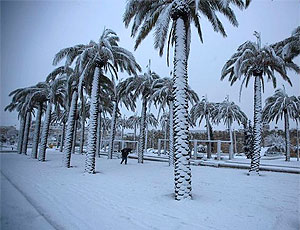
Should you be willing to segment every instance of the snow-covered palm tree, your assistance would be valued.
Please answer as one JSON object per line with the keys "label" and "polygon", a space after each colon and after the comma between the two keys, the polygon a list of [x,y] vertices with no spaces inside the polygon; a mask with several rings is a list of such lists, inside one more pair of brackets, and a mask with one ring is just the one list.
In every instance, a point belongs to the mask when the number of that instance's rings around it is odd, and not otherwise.
{"label": "snow-covered palm tree", "polygon": [[254,172],[259,173],[260,155],[261,148],[262,110],[262,101],[261,96],[265,77],[272,82],[275,89],[276,85],[276,79],[275,72],[279,73],[282,78],[291,84],[291,82],[287,74],[287,67],[283,59],[275,53],[274,49],[269,46],[261,47],[261,38],[259,33],[255,32],[254,34],[257,38],[257,42],[248,41],[239,46],[236,53],[227,61],[222,70],[221,80],[225,79],[226,76],[229,76],[229,81],[233,84],[238,80],[242,79],[241,90],[244,85],[247,87],[251,79],[254,78],[254,125],[253,129],[254,135],[254,154],[251,160],[251,165],[249,173]]}
{"label": "snow-covered palm tree", "polygon": [[264,108],[263,111],[263,120],[266,122],[270,122],[274,120],[275,120],[276,124],[280,118],[281,119],[284,118],[285,134],[285,145],[286,161],[290,161],[290,146],[289,123],[289,119],[290,119],[296,116],[294,115],[298,109],[299,103],[299,99],[295,96],[289,96],[286,91],[284,87],[283,89],[277,89],[274,94],[266,99],[266,103]]}
{"label": "snow-covered palm tree", "polygon": [[18,146],[18,153],[21,154],[21,153],[26,155],[27,153],[27,148],[29,132],[31,123],[31,119],[34,107],[31,103],[31,97],[32,93],[36,90],[34,86],[32,87],[20,88],[13,91],[9,94],[9,96],[13,96],[12,98],[12,102],[4,109],[10,111],[17,110],[18,112],[20,118],[21,116],[20,123],[20,128]]}
{"label": "snow-covered palm tree", "polygon": [[18,145],[17,150],[20,155],[22,151],[22,145],[24,136],[25,124],[26,118],[26,114],[22,109],[22,105],[25,101],[25,98],[27,97],[24,96],[20,98],[18,96],[21,91],[25,89],[26,88],[21,88],[14,90],[8,95],[13,97],[10,104],[5,107],[5,111],[7,111],[11,112],[15,110],[18,112],[18,117],[20,120],[20,128],[18,136]]}
{"label": "snow-covered palm tree", "polygon": [[214,110],[212,111],[213,121],[213,122],[218,123],[220,123],[222,119],[224,123],[224,125],[226,125],[229,131],[230,139],[231,142],[229,152],[229,159],[233,159],[233,142],[232,125],[235,120],[239,125],[242,124],[246,123],[248,119],[246,115],[241,109],[240,107],[233,102],[229,101],[228,95],[222,103],[216,103]]}
{"label": "snow-covered palm tree", "polygon": [[[112,155],[114,150],[114,144],[116,132],[117,121],[119,110],[119,104],[123,104],[126,108],[132,110],[132,112],[135,108],[135,105],[132,93],[128,91],[128,86],[129,82],[127,79],[123,81],[120,81],[117,85],[114,80],[113,83],[112,97],[113,105],[113,109],[111,122],[110,137],[110,145],[108,153],[108,159],[112,159]],[[122,138],[123,136],[123,131],[122,133]]]}
{"label": "snow-covered palm tree", "polygon": [[[196,124],[196,122],[199,118],[199,127],[203,119],[206,123],[207,136],[207,140],[211,141],[211,132],[210,134],[211,126],[212,126],[210,121],[213,119],[212,115],[216,105],[216,103],[210,102],[208,101],[206,96],[204,97],[203,97],[201,101],[193,105],[190,111],[190,116],[193,123]],[[207,154],[207,158],[211,158],[211,144],[209,141],[208,145]]]}
{"label": "snow-covered palm tree", "polygon": [[[147,151],[148,136],[148,132],[149,126],[156,128],[158,125],[158,121],[154,115],[153,113],[147,113],[146,116],[145,120],[146,124],[145,137],[145,146],[144,150]],[[142,122],[142,118],[140,116],[140,122]]]}
{"label": "snow-covered palm tree", "polygon": [[40,137],[41,121],[42,115],[45,109],[44,107],[46,100],[47,102],[47,97],[45,88],[43,87],[43,83],[38,83],[34,88],[33,92],[32,92],[28,101],[29,106],[31,107],[35,106],[37,111],[36,115],[35,124],[35,128],[34,132],[32,148],[31,157],[35,159],[37,158],[38,150],[38,146]]}
{"label": "snow-covered palm tree", "polygon": [[129,124],[129,126],[133,128],[134,130],[134,141],[136,141],[137,132],[136,132],[138,127],[140,126],[140,117],[136,114],[134,115],[133,115],[128,118]]}
{"label": "snow-covered palm tree", "polygon": [[[155,106],[159,106],[159,112],[165,108],[167,105],[169,109],[169,115],[170,119],[168,119],[169,123],[169,127],[173,127],[173,112],[174,114],[173,107],[174,100],[173,95],[173,81],[171,78],[165,77],[167,78],[161,78],[154,81],[152,86],[153,90],[153,93],[150,101],[153,101]],[[172,165],[174,164],[174,133],[173,128],[169,128],[169,164]],[[188,101],[192,104],[198,101],[199,99],[197,94],[188,86],[187,91]]]}
{"label": "snow-covered palm tree", "polygon": [[66,117],[67,115],[66,131],[64,137],[64,147],[63,151],[64,153],[63,162],[64,166],[68,168],[70,167],[71,155],[74,139],[75,126],[77,110],[78,90],[77,92],[78,78],[78,74],[73,68],[66,66],[60,66],[55,69],[47,76],[46,80],[51,84],[61,78],[65,80],[64,84],[65,89],[64,93],[60,96],[63,96],[63,106],[67,112]]}
{"label": "snow-covered palm tree", "polygon": [[[191,37],[191,21],[196,26],[200,40],[202,41],[202,32],[200,24],[200,14],[204,15],[212,25],[214,30],[226,36],[224,28],[217,14],[220,13],[227,17],[234,26],[238,25],[234,12],[231,8],[231,4],[238,6],[239,8],[243,8],[249,4],[250,0],[246,0],[246,4],[241,0],[217,0],[213,1],[209,0],[172,0],[164,1],[150,0],[146,1],[132,0],[128,0],[123,20],[127,27],[133,19],[131,35],[137,36],[135,47],[136,49],[143,39],[148,35],[151,30],[155,28],[154,37],[155,41],[154,45],[162,56],[166,41],[175,45],[174,60],[174,119],[175,131],[174,135],[175,169],[175,199],[179,200],[187,198],[191,198],[191,172],[189,159],[188,122],[188,104],[186,91],[188,82],[187,69],[187,64],[189,53]],[[169,32],[170,23],[171,27]]]}
{"label": "snow-covered palm tree", "polygon": [[39,83],[39,86],[45,90],[47,99],[47,106],[44,119],[41,136],[41,142],[39,151],[39,155],[38,157],[39,161],[45,161],[46,154],[47,142],[49,132],[49,128],[51,119],[52,107],[62,106],[64,102],[63,100],[65,92],[65,87],[66,79],[63,77],[59,78],[57,78],[51,82],[47,82]]}
{"label": "snow-covered palm tree", "polygon": [[142,107],[141,116],[139,144],[138,149],[138,163],[143,163],[143,158],[145,146],[145,142],[146,120],[147,108],[151,95],[153,94],[153,90],[152,86],[153,82],[159,78],[159,77],[155,72],[151,71],[150,67],[150,63],[149,62],[148,71],[141,75],[128,78],[125,80],[128,82],[127,87],[127,91],[129,92],[134,91],[133,96],[134,100],[136,100],[140,95],[142,99]]}

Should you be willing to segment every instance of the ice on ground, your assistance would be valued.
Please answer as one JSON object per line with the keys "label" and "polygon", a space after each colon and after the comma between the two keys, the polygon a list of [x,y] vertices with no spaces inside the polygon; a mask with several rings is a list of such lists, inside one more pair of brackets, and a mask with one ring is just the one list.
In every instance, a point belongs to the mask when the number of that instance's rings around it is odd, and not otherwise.
{"label": "ice on ground", "polygon": [[[19,155],[15,153],[1,154],[1,172],[6,176],[32,200],[33,205],[38,207],[52,221],[62,229],[132,229],[186,229],[190,230],[213,229],[247,229],[280,230],[299,229],[299,199],[300,195],[299,186],[300,175],[270,172],[261,172],[262,176],[246,176],[247,170],[241,170],[226,168],[217,168],[192,166],[192,186],[193,200],[181,202],[175,201],[173,196],[174,182],[173,168],[162,162],[146,162],[142,164],[138,164],[136,159],[128,159],[128,165],[120,165],[120,160],[116,159],[96,158],[96,175],[84,174],[84,155],[72,155],[72,168],[62,168],[62,154],[54,150],[47,150],[47,162],[39,162],[27,156]],[[25,204],[19,200],[13,201],[14,196],[1,201],[1,207],[6,203],[15,202],[16,206],[6,205],[1,214],[1,225],[4,215],[8,221],[16,220],[18,226],[24,220],[18,215],[10,216],[11,209],[17,207],[21,210]],[[3,194],[10,193],[9,187],[4,182],[1,189]]]}

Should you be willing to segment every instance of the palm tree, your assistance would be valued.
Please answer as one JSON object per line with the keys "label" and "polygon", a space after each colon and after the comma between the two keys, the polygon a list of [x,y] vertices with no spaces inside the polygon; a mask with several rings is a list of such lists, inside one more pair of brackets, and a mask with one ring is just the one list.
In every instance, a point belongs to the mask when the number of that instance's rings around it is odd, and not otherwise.
{"label": "palm tree", "polygon": [[[146,124],[145,137],[145,146],[144,150],[147,151],[148,136],[148,132],[149,126],[155,127],[156,128],[158,124],[158,120],[155,117],[153,113],[147,113],[146,116],[145,120]],[[141,118],[140,122],[142,120]]]}
{"label": "palm tree", "polygon": [[42,115],[44,111],[44,105],[47,100],[47,97],[45,88],[43,87],[43,83],[38,83],[34,88],[33,92],[31,93],[30,98],[28,101],[29,106],[31,107],[35,106],[37,110],[35,124],[35,128],[34,132],[32,148],[31,157],[35,159],[37,159],[38,149],[38,145],[40,137],[41,121]]}
{"label": "palm tree", "polygon": [[23,88],[21,88],[11,92],[9,95],[10,96],[14,95],[11,102],[10,104],[5,107],[5,111],[7,111],[11,112],[15,110],[19,111],[18,112],[18,117],[20,120],[20,129],[18,135],[18,145],[17,150],[20,155],[22,151],[22,145],[24,134],[25,127],[26,113],[24,114],[20,109],[21,106],[20,106],[23,102],[25,98],[26,97],[21,98],[21,100],[16,98],[17,93],[19,91],[23,90]]}
{"label": "palm tree", "polygon": [[[175,169],[175,199],[179,200],[187,198],[191,198],[191,172],[189,160],[188,123],[188,106],[186,90],[188,82],[187,69],[187,64],[189,53],[191,37],[191,28],[190,23],[193,21],[197,29],[201,42],[202,40],[202,34],[199,13],[204,15],[213,26],[214,30],[226,36],[224,28],[216,13],[222,13],[236,27],[238,24],[233,11],[230,7],[230,3],[242,8],[249,4],[251,0],[246,0],[246,4],[241,0],[232,0],[224,1],[218,0],[214,1],[206,0],[177,0],[159,1],[153,0],[145,1],[129,0],[123,18],[126,27],[128,27],[131,20],[133,20],[131,36],[137,36],[135,49],[154,27],[155,44],[155,48],[159,49],[159,54],[162,55],[166,41],[169,32],[168,46],[170,43],[175,44],[174,61],[174,119],[175,131],[174,135]],[[172,21],[170,33],[169,26]]]}
{"label": "palm tree", "polygon": [[286,157],[286,161],[290,161],[290,145],[289,124],[289,119],[295,117],[294,115],[297,110],[298,110],[299,100],[296,96],[289,96],[286,92],[285,88],[281,89],[276,89],[275,94],[267,98],[265,106],[263,110],[263,120],[268,123],[274,120],[278,123],[278,120],[284,118],[285,134],[286,145],[285,147]]}
{"label": "palm tree", "polygon": [[40,87],[44,88],[46,92],[47,98],[47,106],[44,119],[41,137],[41,143],[39,151],[39,155],[38,157],[39,161],[45,161],[46,154],[47,142],[49,132],[49,128],[51,119],[52,107],[54,106],[55,108],[59,106],[62,106],[64,101],[63,100],[65,92],[65,88],[66,78],[62,77],[49,82],[40,83]]}
{"label": "palm tree", "polygon": [[134,129],[134,141],[136,141],[137,131],[136,133],[138,126],[139,128],[140,122],[140,117],[136,114],[134,115],[133,115],[128,118],[129,124],[130,127]]}
{"label": "palm tree", "polygon": [[257,42],[247,41],[238,48],[236,53],[227,61],[222,70],[221,81],[229,74],[229,81],[233,84],[243,76],[244,76],[241,86],[241,90],[244,83],[247,88],[250,79],[254,78],[254,125],[253,129],[254,135],[254,154],[251,160],[251,165],[249,173],[254,172],[259,173],[261,142],[262,113],[261,91],[264,86],[264,77],[272,81],[274,88],[276,88],[276,82],[275,71],[285,80],[292,85],[286,71],[287,67],[284,61],[281,57],[277,56],[273,48],[269,46],[261,47],[261,38],[259,33],[255,32],[254,34],[257,38]]}
{"label": "palm tree", "polygon": [[4,109],[10,111],[17,110],[19,114],[19,117],[21,117],[20,122],[19,142],[18,143],[18,153],[20,154],[22,153],[26,155],[27,153],[27,148],[28,138],[31,121],[31,114],[33,111],[33,107],[29,105],[31,96],[35,89],[34,87],[28,87],[24,88],[20,88],[13,91],[8,95],[12,97],[12,102]]}
{"label": "palm tree", "polygon": [[149,62],[148,71],[141,75],[128,78],[126,81],[129,82],[127,86],[127,92],[131,92],[134,91],[133,96],[134,100],[136,100],[140,95],[142,99],[141,124],[140,122],[140,133],[138,149],[138,163],[143,163],[143,158],[145,146],[145,140],[146,122],[147,106],[149,102],[151,96],[153,92],[152,83],[157,79],[159,79],[159,77],[156,73],[151,71],[150,68],[150,64]]}
{"label": "palm tree", "polygon": [[230,139],[229,159],[233,159],[233,144],[232,125],[235,120],[240,126],[240,124],[244,124],[248,119],[244,112],[240,109],[240,107],[233,102],[230,102],[228,97],[228,95],[222,103],[216,103],[215,108],[212,112],[213,117],[213,121],[216,123],[220,123],[221,119],[227,127],[229,131]]}
{"label": "palm tree", "polygon": [[[116,128],[118,115],[119,111],[119,103],[124,105],[127,109],[131,109],[132,111],[135,109],[135,105],[132,93],[128,91],[128,87],[129,81],[126,79],[127,80],[121,81],[117,84],[113,81],[112,93],[113,109],[111,122],[110,137],[110,141],[108,155],[108,159],[112,159],[112,155],[114,150],[114,144],[116,132]],[[122,133],[122,138],[123,136],[123,131]]]}
{"label": "palm tree", "polygon": [[[210,141],[211,139],[211,135],[210,131],[211,127],[211,122],[209,122],[213,119],[212,114],[215,108],[216,104],[207,100],[207,97],[203,97],[202,100],[194,105],[193,106],[190,111],[190,114],[192,122],[195,124],[198,119],[199,119],[199,127],[203,119],[205,120],[206,124],[207,136],[207,140]],[[209,142],[208,141],[207,158],[211,158],[211,143]]]}

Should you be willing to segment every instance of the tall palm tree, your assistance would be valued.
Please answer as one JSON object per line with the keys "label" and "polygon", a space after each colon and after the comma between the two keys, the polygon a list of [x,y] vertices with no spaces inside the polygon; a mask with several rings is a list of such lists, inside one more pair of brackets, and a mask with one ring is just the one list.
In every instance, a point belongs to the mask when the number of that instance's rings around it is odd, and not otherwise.
{"label": "tall palm tree", "polygon": [[[173,106],[174,102],[173,91],[173,81],[171,78],[165,77],[167,78],[161,78],[154,81],[152,86],[153,90],[153,93],[151,97],[150,101],[153,101],[155,106],[159,106],[159,112],[165,108],[167,105],[169,108],[169,115],[170,119],[168,119],[169,123],[169,127],[173,127],[173,112],[174,114]],[[169,128],[169,165],[173,165],[174,163],[174,135],[173,128]],[[188,86],[187,91],[188,101],[192,104],[198,101],[199,99],[197,94]]]}
{"label": "tall palm tree", "polygon": [[[213,119],[212,115],[216,105],[215,103],[211,102],[208,101],[206,96],[204,97],[203,97],[201,101],[192,106],[191,111],[190,109],[190,114],[192,122],[195,124],[198,119],[199,119],[199,127],[203,119],[205,120],[206,124],[207,136],[207,140],[211,141],[211,135],[210,131],[211,127],[211,122],[209,122]],[[207,158],[211,158],[211,143],[209,142],[208,141]]]}
{"label": "tall palm tree", "polygon": [[248,119],[244,112],[240,109],[240,107],[233,102],[229,101],[228,95],[222,103],[216,103],[215,108],[212,112],[213,116],[213,121],[216,123],[220,123],[221,119],[227,127],[229,131],[230,139],[229,159],[233,159],[233,142],[232,125],[235,120],[239,125],[242,124],[246,123]]}
{"label": "tall palm tree", "polygon": [[286,157],[286,161],[290,161],[290,146],[289,123],[289,119],[295,117],[294,115],[297,110],[298,110],[299,100],[296,96],[288,96],[287,92],[286,92],[285,88],[281,89],[277,89],[274,94],[266,99],[266,103],[264,108],[263,111],[263,120],[266,122],[270,122],[274,120],[278,123],[278,120],[284,118],[285,134],[286,145],[285,147]]}
{"label": "tall palm tree", "polygon": [[54,105],[55,109],[59,106],[62,106],[64,101],[63,100],[65,92],[65,88],[66,78],[62,77],[49,82],[40,83],[40,87],[44,88],[46,92],[47,98],[47,106],[44,119],[41,137],[41,143],[39,151],[39,155],[38,157],[39,161],[45,161],[46,154],[47,142],[49,132],[49,128],[51,119],[52,108]]}
{"label": "tall palm tree", "polygon": [[132,112],[135,108],[135,105],[132,93],[128,91],[128,86],[129,82],[127,79],[123,81],[120,81],[117,85],[114,80],[113,82],[112,93],[113,109],[111,122],[110,137],[110,141],[108,155],[108,159],[112,159],[112,155],[114,150],[114,144],[116,132],[116,128],[119,110],[119,104],[123,104],[126,108],[132,110]]}
{"label": "tall palm tree", "polygon": [[261,147],[261,138],[262,116],[262,103],[261,99],[262,89],[264,86],[264,78],[267,77],[267,79],[272,81],[274,89],[276,86],[276,81],[275,72],[279,73],[279,75],[291,85],[292,84],[287,74],[287,67],[283,59],[275,53],[274,49],[269,46],[261,47],[261,38],[259,33],[255,32],[254,34],[257,38],[257,42],[247,41],[238,48],[236,53],[227,61],[222,70],[221,80],[222,80],[229,75],[229,81],[233,84],[244,76],[241,86],[242,90],[243,85],[248,86],[250,79],[254,78],[254,125],[253,129],[254,135],[254,154],[251,160],[251,165],[249,173],[254,172],[259,174],[260,155]]}
{"label": "tall palm tree", "polygon": [[35,106],[37,111],[36,115],[35,124],[35,128],[34,132],[32,148],[31,157],[35,159],[37,159],[38,149],[38,145],[40,137],[41,121],[42,115],[44,111],[45,110],[44,105],[47,100],[47,96],[46,94],[47,92],[43,86],[43,83],[38,83],[34,88],[33,92],[31,93],[30,98],[28,101],[29,106],[31,107]]}
{"label": "tall palm tree", "polygon": [[158,121],[154,115],[153,113],[147,113],[146,116],[145,120],[146,124],[145,137],[145,146],[144,150],[147,151],[148,136],[148,132],[149,126],[156,128],[158,125]]}
{"label": "tall palm tree", "polygon": [[153,92],[153,90],[152,85],[155,80],[159,78],[159,77],[156,73],[151,71],[150,68],[150,64],[149,62],[148,71],[146,72],[142,75],[131,77],[125,80],[128,82],[127,91],[129,92],[134,91],[133,96],[135,101],[140,95],[142,99],[141,124],[140,122],[140,133],[138,151],[138,163],[143,163],[143,158],[145,146],[145,141],[146,123],[147,105],[148,107],[149,100]]}
{"label": "tall palm tree", "polygon": [[[77,74],[78,64],[74,70],[66,65],[58,67],[51,72],[47,77],[47,81],[50,84],[63,78],[65,80],[64,85],[65,89],[63,94],[61,95],[63,100],[63,105],[66,111],[67,121],[66,125],[66,129],[64,137],[64,150],[63,148],[64,155],[63,160],[64,166],[68,168],[70,167],[72,147],[74,142],[75,122],[76,122],[77,108],[78,92],[77,88],[78,84],[78,72]],[[58,52],[55,57],[59,54]]]}
{"label": "tall palm tree", "polygon": [[20,122],[19,140],[18,143],[18,152],[19,154],[24,153],[22,154],[27,154],[27,148],[28,138],[31,121],[31,114],[33,111],[33,107],[28,105],[30,101],[31,95],[35,89],[33,88],[35,87],[28,87],[24,88],[20,88],[13,91],[8,95],[12,97],[12,102],[4,109],[10,111],[17,110],[19,114],[19,117],[21,117]]}
{"label": "tall palm tree", "polygon": [[139,128],[140,122],[140,117],[136,114],[134,115],[133,115],[128,118],[129,124],[129,126],[133,128],[134,130],[134,141],[136,141],[137,131],[136,133],[138,126]]}
{"label": "tall palm tree", "polygon": [[[187,198],[191,198],[191,172],[189,158],[188,123],[188,106],[186,90],[188,82],[187,67],[191,37],[191,22],[193,21],[197,29],[201,42],[202,40],[202,33],[200,23],[200,14],[204,15],[212,25],[215,31],[220,33],[224,36],[226,36],[224,28],[216,13],[222,13],[235,26],[239,25],[233,11],[229,6],[232,4],[242,8],[250,3],[250,0],[246,0],[246,4],[241,0],[232,0],[224,1],[218,0],[214,1],[206,0],[173,0],[163,1],[151,0],[147,1],[129,0],[124,15],[123,20],[126,26],[129,26],[130,21],[133,20],[131,36],[137,36],[135,49],[154,27],[155,29],[154,37],[155,41],[155,48],[159,49],[159,54],[162,55],[169,31],[168,47],[170,43],[175,44],[174,61],[174,119],[175,131],[174,135],[175,165],[175,199],[179,200]],[[168,30],[171,21],[171,31]]]}

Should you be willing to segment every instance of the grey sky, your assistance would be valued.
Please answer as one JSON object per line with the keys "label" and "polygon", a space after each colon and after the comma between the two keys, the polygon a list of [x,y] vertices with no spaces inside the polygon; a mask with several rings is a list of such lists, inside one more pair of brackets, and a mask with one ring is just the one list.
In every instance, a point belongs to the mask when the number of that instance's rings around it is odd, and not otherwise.
{"label": "grey sky", "polygon": [[[4,107],[11,101],[7,94],[16,88],[29,86],[44,80],[48,73],[53,70],[52,61],[55,53],[66,47],[81,43],[85,44],[92,40],[97,41],[104,27],[113,29],[120,37],[120,45],[133,51],[134,41],[130,36],[130,29],[126,29],[122,21],[126,0],[100,0],[98,1],[1,1],[1,85],[0,125],[18,125],[17,114],[4,112]],[[253,83],[247,88],[243,90],[241,102],[238,101],[240,83],[238,81],[235,86],[230,87],[228,81],[220,82],[220,72],[225,62],[236,50],[238,46],[247,40],[254,40],[253,31],[261,31],[263,44],[276,42],[289,36],[294,28],[300,25],[300,0],[253,0],[249,8],[245,11],[235,10],[239,24],[238,28],[232,26],[226,19],[222,18],[228,37],[224,38],[219,34],[214,32],[210,24],[202,16],[202,24],[204,43],[200,43],[196,31],[192,28],[192,40],[188,71],[189,77],[189,83],[199,96],[206,95],[210,101],[222,101],[227,94],[242,108],[252,120],[253,112]],[[152,69],[162,77],[169,76],[171,68],[166,67],[166,59],[165,54],[161,59],[153,46],[153,36],[148,36],[134,54],[137,60],[144,69],[150,59],[152,59]],[[285,85],[287,92],[291,95],[299,95],[300,77],[293,73],[289,73],[294,86],[292,88],[278,77],[278,87]],[[267,82],[263,96],[263,100],[274,92],[272,84]],[[126,115],[131,115],[131,112],[125,112]],[[300,57],[296,60],[299,64]],[[296,125],[292,122],[292,128]]]}

